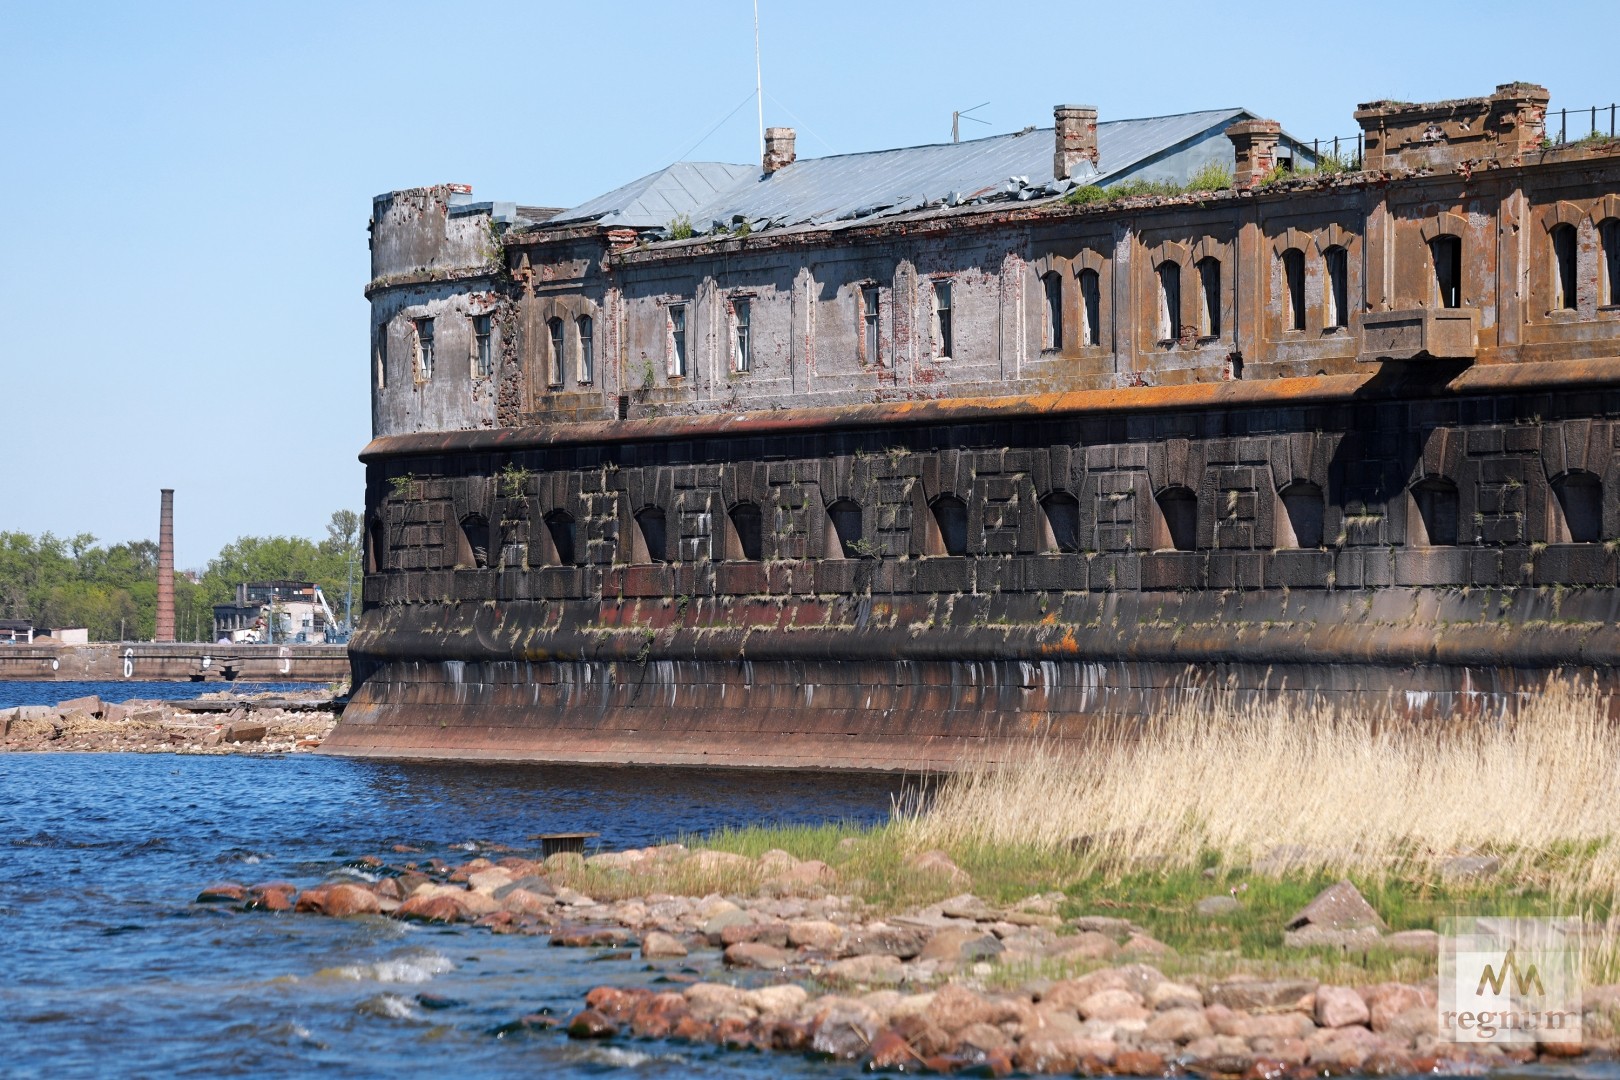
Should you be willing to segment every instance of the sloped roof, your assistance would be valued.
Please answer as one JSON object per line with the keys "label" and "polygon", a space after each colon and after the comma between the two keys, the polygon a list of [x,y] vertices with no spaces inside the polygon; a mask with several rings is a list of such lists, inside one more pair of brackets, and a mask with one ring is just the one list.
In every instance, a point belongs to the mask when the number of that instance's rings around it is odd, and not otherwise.
{"label": "sloped roof", "polygon": [[1053,171],[1055,136],[1051,126],[968,141],[801,159],[766,177],[758,167],[713,163],[679,163],[553,217],[547,224],[590,221],[632,227],[660,227],[685,214],[700,233],[716,222],[749,221],[755,229],[821,225],[910,212],[932,205],[956,205],[993,199],[1028,199],[1055,195],[1076,184],[1109,184],[1165,154],[1255,115],[1245,109],[1229,108],[1158,117],[1098,122],[1099,170],[1085,162],[1072,178],[1058,182]]}
{"label": "sloped roof", "polygon": [[759,167],[716,162],[678,162],[548,219],[548,225],[595,220],[604,226],[643,227],[663,227],[680,215],[689,215],[699,207],[713,201],[719,192],[735,187],[740,181],[758,179]]}

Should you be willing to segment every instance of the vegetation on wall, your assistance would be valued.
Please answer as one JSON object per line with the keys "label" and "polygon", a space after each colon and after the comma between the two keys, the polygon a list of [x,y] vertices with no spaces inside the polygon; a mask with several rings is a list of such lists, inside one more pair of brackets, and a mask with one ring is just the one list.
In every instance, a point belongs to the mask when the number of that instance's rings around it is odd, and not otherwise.
{"label": "vegetation on wall", "polygon": [[[26,619],[41,627],[86,627],[92,640],[146,640],[155,635],[158,545],[149,539],[103,546],[89,533],[63,538],[47,533],[0,532],[0,619]],[[176,630],[180,640],[211,640],[213,604],[232,603],[239,582],[273,579],[309,580],[319,583],[340,620],[352,556],[357,590],[360,573],[360,514],[344,509],[331,514],[326,537],[318,542],[300,537],[242,537],[224,547],[195,579],[177,570],[175,586]]]}

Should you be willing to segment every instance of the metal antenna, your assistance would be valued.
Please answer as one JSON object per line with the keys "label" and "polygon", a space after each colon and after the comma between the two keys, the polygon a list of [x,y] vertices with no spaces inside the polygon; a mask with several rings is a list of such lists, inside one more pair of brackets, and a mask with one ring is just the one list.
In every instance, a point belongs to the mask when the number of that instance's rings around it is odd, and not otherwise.
{"label": "metal antenna", "polygon": [[758,0],[754,0],[754,28],[756,63],[756,98],[758,106],[759,154],[762,160],[765,150],[765,142],[763,114],[762,72],[760,58],[759,31],[759,9]]}
{"label": "metal antenna", "polygon": [[959,120],[965,118],[988,126],[989,122],[970,115],[971,113],[989,105],[989,100],[967,110],[953,111],[952,130],[952,142],[957,144],[960,140],[959,133]]}

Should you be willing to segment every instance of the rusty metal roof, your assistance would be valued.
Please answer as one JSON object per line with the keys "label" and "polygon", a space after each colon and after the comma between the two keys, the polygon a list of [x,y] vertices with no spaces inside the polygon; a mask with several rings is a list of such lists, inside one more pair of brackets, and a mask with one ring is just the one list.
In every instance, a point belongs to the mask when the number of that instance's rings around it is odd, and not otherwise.
{"label": "rusty metal roof", "polygon": [[[1054,196],[1077,184],[1107,185],[1137,175],[1150,175],[1152,164],[1208,139],[1219,138],[1229,124],[1256,116],[1246,109],[1228,108],[1160,117],[1098,122],[1099,170],[1087,164],[1072,179],[1057,181],[1054,176],[1055,131],[1048,127],[960,142],[800,159],[767,177],[758,167],[704,163],[680,163],[555,216],[547,225],[596,221],[603,225],[658,228],[685,214],[700,234],[718,223],[748,222],[753,229],[824,226],[942,206],[1006,199],[1024,200]],[[1230,160],[1231,148],[1222,137],[1219,152]]]}

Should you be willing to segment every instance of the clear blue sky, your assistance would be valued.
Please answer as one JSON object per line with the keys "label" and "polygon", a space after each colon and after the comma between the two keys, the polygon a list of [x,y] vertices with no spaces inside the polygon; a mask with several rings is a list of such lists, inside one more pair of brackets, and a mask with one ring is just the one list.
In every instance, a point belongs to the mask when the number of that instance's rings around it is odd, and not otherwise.
{"label": "clear blue sky", "polygon": [[[105,542],[156,537],[159,487],[177,488],[177,563],[196,568],[237,535],[320,535],[331,510],[361,505],[363,477],[355,455],[369,438],[366,222],[374,193],[442,181],[471,183],[480,197],[568,207],[680,158],[757,161],[757,118],[751,101],[697,147],[693,145],[753,91],[753,10],[748,0],[699,4],[34,3],[0,0],[0,164],[13,205],[0,239],[0,438],[0,530],[94,534]],[[1620,78],[1593,47],[1613,13],[1608,4],[1176,4],[794,3],[760,0],[766,123],[797,126],[802,157],[947,140],[951,111],[989,101],[964,138],[1050,123],[1054,103],[1095,103],[1105,119],[1245,105],[1304,137],[1354,133],[1354,104],[1383,97],[1422,100],[1481,94],[1514,78],[1547,84],[1555,106],[1583,107],[1620,98]]]}

